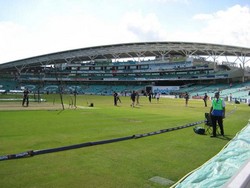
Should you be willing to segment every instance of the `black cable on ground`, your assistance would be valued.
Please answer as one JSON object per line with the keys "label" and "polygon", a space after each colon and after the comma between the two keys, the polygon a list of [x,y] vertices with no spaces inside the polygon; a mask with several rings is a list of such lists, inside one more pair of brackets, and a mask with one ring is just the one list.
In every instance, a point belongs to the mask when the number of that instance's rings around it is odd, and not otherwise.
{"label": "black cable on ground", "polygon": [[126,136],[128,137],[124,137],[112,139],[100,141],[92,142],[88,142],[80,144],[73,145],[61,147],[48,149],[41,150],[37,150],[33,151],[33,155],[47,154],[48,153],[56,152],[68,150],[75,149],[79,148],[92,146],[97,145],[106,144],[116,142],[132,139],[134,137],[132,136]]}
{"label": "black cable on ground", "polygon": [[200,121],[188,124],[185,125],[172,128],[164,129],[158,131],[141,134],[138,134],[134,135],[134,138],[141,138],[143,137],[150,136],[154,135],[168,132],[181,129],[190,127],[196,125],[200,124],[205,122],[205,120],[201,121]]}
{"label": "black cable on ground", "polygon": [[[47,149],[41,150],[32,150],[16,154],[12,154],[1,156],[0,157],[0,161],[8,160],[13,159],[18,159],[27,157],[31,157],[37,155],[45,154],[50,153],[75,149],[92,146],[98,145],[111,143],[128,140],[132,139],[136,139],[154,135],[160,134],[181,129],[186,128],[200,124],[205,123],[206,120],[202,120],[197,122],[191,123],[184,125],[176,127],[164,129],[152,132],[140,134],[112,139],[99,141],[93,142],[89,142],[78,144],[67,146],[60,147]],[[229,115],[235,112],[236,108],[233,108],[235,109],[231,111],[227,114]]]}
{"label": "black cable on ground", "polygon": [[32,150],[16,154],[12,154],[1,156],[0,157],[0,161],[6,160],[23,158],[30,157],[37,155],[45,154],[50,153],[56,152],[63,151],[80,148],[85,147],[93,146],[98,145],[105,144],[122,141],[131,139],[135,139],[154,135],[168,132],[185,128],[204,123],[204,121],[205,120],[197,122],[188,124],[185,125],[172,128],[164,129],[158,131],[141,134],[137,134],[135,135],[118,138],[106,140],[99,141],[93,142],[89,142],[78,144],[67,146],[60,147],[47,149],[41,150]]}

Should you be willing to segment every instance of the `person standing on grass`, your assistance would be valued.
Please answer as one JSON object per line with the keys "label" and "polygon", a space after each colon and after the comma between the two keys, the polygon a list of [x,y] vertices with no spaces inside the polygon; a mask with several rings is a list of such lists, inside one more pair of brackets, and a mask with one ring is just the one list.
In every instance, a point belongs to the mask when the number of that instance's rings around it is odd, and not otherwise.
{"label": "person standing on grass", "polygon": [[29,93],[28,89],[25,89],[23,93],[23,98],[22,105],[23,107],[26,101],[26,107],[28,107],[29,103]]}
{"label": "person standing on grass", "polygon": [[135,91],[133,91],[130,97],[132,102],[131,107],[134,107],[135,105],[136,94]]}
{"label": "person standing on grass", "polygon": [[139,105],[139,100],[140,96],[138,92],[136,92],[136,105]]}
{"label": "person standing on grass", "polygon": [[160,93],[158,91],[156,95],[157,102],[158,104],[160,97]]}
{"label": "person standing on grass", "polygon": [[220,98],[220,96],[219,92],[217,92],[215,93],[215,97],[212,101],[212,105],[210,111],[212,121],[213,131],[213,135],[210,137],[216,137],[216,129],[217,121],[220,128],[220,132],[223,137],[224,135],[223,120],[225,117],[225,104],[224,100]]}
{"label": "person standing on grass", "polygon": [[117,106],[117,99],[118,95],[115,91],[113,94],[114,100],[114,106]]}
{"label": "person standing on grass", "polygon": [[184,95],[185,102],[185,106],[188,106],[189,94],[186,92]]}
{"label": "person standing on grass", "polygon": [[120,94],[121,93],[117,93],[117,102],[118,100],[120,104],[121,103]]}
{"label": "person standing on grass", "polygon": [[206,92],[203,98],[204,104],[206,108],[207,106],[207,104],[208,96]]}
{"label": "person standing on grass", "polygon": [[232,103],[233,99],[232,94],[231,92],[229,97],[230,103]]}
{"label": "person standing on grass", "polygon": [[152,96],[152,92],[150,91],[149,90],[148,97],[150,104],[151,102]]}

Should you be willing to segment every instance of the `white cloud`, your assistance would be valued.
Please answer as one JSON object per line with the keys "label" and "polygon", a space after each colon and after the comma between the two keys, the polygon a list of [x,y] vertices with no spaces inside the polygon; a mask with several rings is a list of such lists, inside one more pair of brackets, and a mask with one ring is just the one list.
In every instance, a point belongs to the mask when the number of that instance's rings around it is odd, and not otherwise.
{"label": "white cloud", "polygon": [[28,40],[27,42],[27,40],[29,37],[27,30],[28,29],[20,25],[16,24],[12,22],[0,22],[0,59],[3,61],[10,59],[14,56],[20,57],[21,54],[25,53],[25,47],[26,45],[30,45]]}
{"label": "white cloud", "polygon": [[155,2],[166,3],[180,3],[189,4],[189,1],[191,0],[149,0],[152,1],[155,3]]}
{"label": "white cloud", "polygon": [[141,12],[129,12],[131,13],[127,13],[124,17],[122,23],[125,27],[127,31],[132,33],[139,41],[155,41],[160,40],[162,39],[162,35],[164,32],[163,28],[156,15],[152,13],[148,14],[144,16]]}
{"label": "white cloud", "polygon": [[[164,23],[161,23],[158,18],[155,14],[150,14],[144,15],[140,12],[135,12],[127,13],[123,21],[124,25],[126,25],[128,31],[129,31],[140,41],[178,41],[197,42],[201,42],[221,44],[237,46],[250,47],[250,11],[249,7],[243,7],[239,5],[236,5],[225,10],[221,10],[217,12],[210,14],[198,14],[193,16],[193,20],[196,24],[197,28],[194,27],[192,32],[186,30],[187,25],[183,24],[184,27],[176,28],[174,32],[167,30],[169,29],[164,27]],[[166,21],[167,24],[171,24],[171,22]],[[199,27],[202,25],[204,27]]]}
{"label": "white cloud", "polygon": [[193,19],[197,20],[206,21],[204,20],[209,20],[213,19],[213,15],[209,14],[198,14],[194,16]]}
{"label": "white cloud", "polygon": [[0,23],[0,63],[23,58],[49,53],[77,48],[87,47],[91,46],[132,41],[138,41],[138,39],[131,33],[126,30],[122,24],[112,24],[96,18],[96,17],[88,15],[75,15],[73,16],[67,16],[53,17],[48,20],[45,25],[42,25],[36,28],[27,28],[10,22],[4,23]]}
{"label": "white cloud", "polygon": [[47,20],[43,19],[43,24],[36,24],[36,26],[29,27],[11,22],[0,22],[0,63],[23,58],[65,50],[109,44],[150,41],[175,41],[202,42],[222,44],[250,47],[250,11],[249,7],[243,7],[238,4],[225,10],[221,10],[212,14],[198,14],[193,16],[192,22],[198,25],[193,27],[193,31],[187,31],[185,23],[179,23],[180,27],[173,31],[168,28],[172,22],[163,18],[164,23],[160,22],[161,19],[154,13],[143,14],[142,11],[138,11],[128,12],[121,17],[112,22],[97,17],[93,14],[84,14],[80,11],[76,11],[74,15],[68,15],[58,16],[54,15]]}
{"label": "white cloud", "polygon": [[250,11],[249,7],[241,7],[240,5],[236,5],[223,11],[222,10],[210,15],[195,15],[193,19],[202,18],[203,25],[205,21],[205,27],[197,33],[197,39],[206,42],[214,43],[231,45],[240,46],[250,47]]}

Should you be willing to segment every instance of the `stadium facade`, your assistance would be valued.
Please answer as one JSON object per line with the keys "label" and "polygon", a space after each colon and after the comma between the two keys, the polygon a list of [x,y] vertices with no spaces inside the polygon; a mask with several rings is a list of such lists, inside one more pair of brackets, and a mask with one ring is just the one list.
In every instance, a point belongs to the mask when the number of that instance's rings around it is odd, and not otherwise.
{"label": "stadium facade", "polygon": [[[62,84],[78,86],[96,84],[123,85],[137,85],[180,86],[188,84],[208,84],[244,82],[250,80],[250,72],[247,66],[250,56],[250,48],[204,43],[170,42],[145,42],[143,43],[129,43],[99,46],[70,50],[33,57],[0,64],[0,77],[2,89],[6,88],[6,81],[10,80],[16,82],[15,88],[17,89],[26,85],[39,85],[39,87],[44,87],[50,85]],[[222,58],[224,60],[219,62]]]}

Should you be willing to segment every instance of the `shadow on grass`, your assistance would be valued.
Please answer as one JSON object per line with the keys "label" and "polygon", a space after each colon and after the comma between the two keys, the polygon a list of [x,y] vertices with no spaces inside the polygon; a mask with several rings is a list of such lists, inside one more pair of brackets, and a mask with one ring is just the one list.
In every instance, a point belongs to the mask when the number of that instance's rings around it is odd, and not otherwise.
{"label": "shadow on grass", "polygon": [[232,140],[232,135],[227,135],[229,136],[226,135],[224,136],[217,136],[218,139],[227,140]]}
{"label": "shadow on grass", "polygon": [[217,137],[212,137],[212,138],[224,140],[230,140],[228,141],[232,140],[233,136],[232,138],[232,135],[227,135],[229,136],[225,135],[226,136],[219,135],[215,136]]}
{"label": "shadow on grass", "polygon": [[57,114],[59,115],[60,114],[65,110],[60,110]]}

